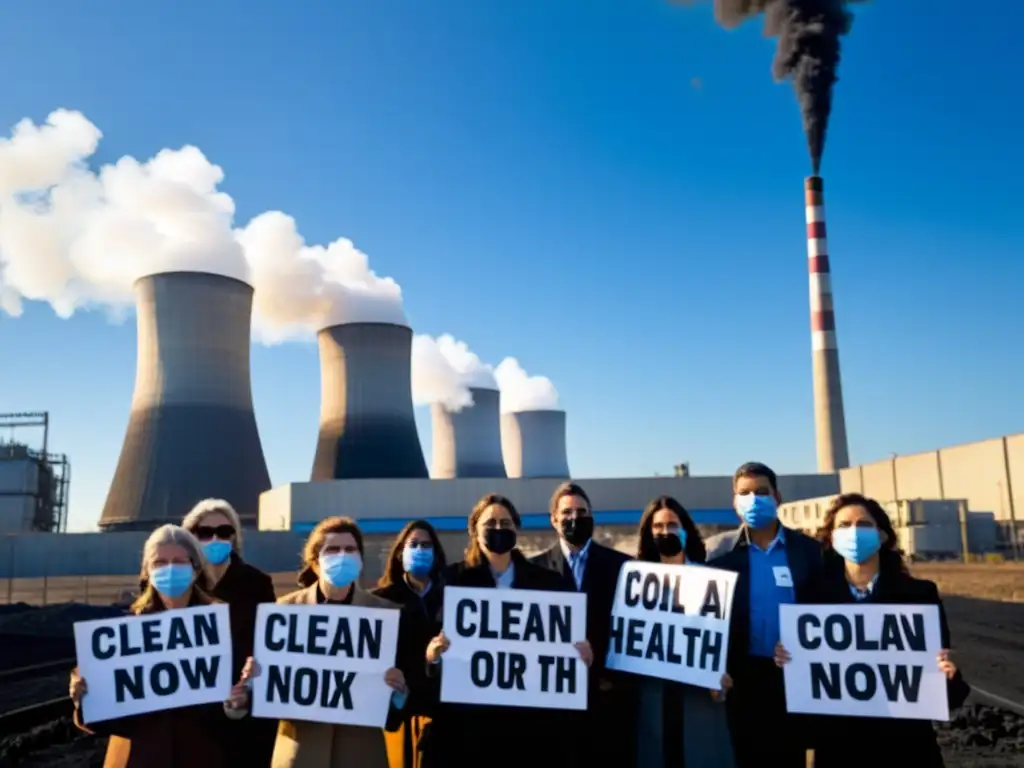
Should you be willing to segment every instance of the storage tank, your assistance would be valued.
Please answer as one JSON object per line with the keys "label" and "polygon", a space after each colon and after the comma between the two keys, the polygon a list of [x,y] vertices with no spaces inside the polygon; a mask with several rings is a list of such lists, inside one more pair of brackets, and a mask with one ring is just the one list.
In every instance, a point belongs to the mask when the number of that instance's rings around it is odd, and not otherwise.
{"label": "storage tank", "polygon": [[469,387],[473,403],[458,410],[454,410],[440,403],[431,404],[432,426],[432,477],[439,479],[468,478],[503,478],[507,476],[502,453],[500,409],[500,394],[498,390],[478,387]]}
{"label": "storage tank", "polygon": [[566,411],[551,409],[507,412],[501,415],[501,436],[504,464],[508,478],[570,478],[566,445]]}
{"label": "storage tank", "polygon": [[142,277],[134,284],[137,300],[137,363],[135,387],[125,439],[99,524],[102,530],[150,530],[162,523],[177,522],[201,499],[212,497],[229,500],[246,524],[257,524],[259,495],[271,486],[253,409],[250,374],[250,336],[253,289],[247,283],[223,276],[192,272],[169,272]]}
{"label": "storage tank", "polygon": [[321,410],[318,441],[311,476],[312,481],[367,478],[428,478],[428,472],[415,422],[411,386],[411,357],[412,331],[408,326],[389,323],[355,322],[328,327],[318,333],[321,372]]}

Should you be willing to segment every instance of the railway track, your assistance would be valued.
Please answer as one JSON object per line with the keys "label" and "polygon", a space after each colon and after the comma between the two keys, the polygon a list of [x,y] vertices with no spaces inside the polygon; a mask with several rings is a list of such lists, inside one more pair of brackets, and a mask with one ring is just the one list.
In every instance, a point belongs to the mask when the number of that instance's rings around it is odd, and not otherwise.
{"label": "railway track", "polygon": [[0,671],[0,738],[30,730],[35,727],[71,714],[71,705],[67,695],[68,676],[75,663],[74,658],[58,660]]}

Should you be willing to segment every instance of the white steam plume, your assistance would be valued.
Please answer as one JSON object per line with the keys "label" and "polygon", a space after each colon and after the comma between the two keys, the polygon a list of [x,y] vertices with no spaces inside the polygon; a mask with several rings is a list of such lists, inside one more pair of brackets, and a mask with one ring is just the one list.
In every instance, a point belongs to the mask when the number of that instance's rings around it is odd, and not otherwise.
{"label": "white steam plume", "polygon": [[501,392],[500,400],[502,412],[512,412],[559,409],[559,395],[552,381],[544,376],[530,376],[520,365],[516,358],[506,357],[493,371]]}
{"label": "white steam plume", "polygon": [[499,389],[492,367],[484,363],[465,343],[445,334],[435,339],[427,335],[418,335],[413,338],[412,359],[412,386],[414,402],[419,405],[439,403],[451,410],[456,411],[474,404],[470,388]]}
{"label": "white steam plume", "polygon": [[254,286],[254,336],[267,343],[303,336],[328,325],[349,322],[404,322],[400,288],[391,278],[380,278],[370,270],[367,257],[343,238],[327,246],[307,246],[296,230],[294,219],[276,211],[257,216],[244,229],[234,230],[235,204],[229,195],[217,189],[225,174],[194,146],[162,150],[146,163],[127,157],[93,171],[87,167],[102,133],[80,113],[58,109],[39,127],[26,120],[16,126],[10,139],[0,142],[0,309],[18,316],[22,299],[46,301],[64,318],[85,306],[127,307],[134,303],[132,284],[137,278],[158,272],[185,271],[212,273],[244,280]]}

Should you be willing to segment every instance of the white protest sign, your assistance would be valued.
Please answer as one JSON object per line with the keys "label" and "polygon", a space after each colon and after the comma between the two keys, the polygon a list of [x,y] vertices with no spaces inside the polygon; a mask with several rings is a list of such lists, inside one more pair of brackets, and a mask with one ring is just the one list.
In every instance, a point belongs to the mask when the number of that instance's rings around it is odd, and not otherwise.
{"label": "white protest sign", "polygon": [[578,593],[509,589],[467,588],[445,587],[443,629],[451,644],[442,660],[441,702],[582,710],[587,707],[587,669],[573,644],[586,639],[586,596]]}
{"label": "white protest sign", "polygon": [[784,605],[780,607],[780,640],[793,659],[783,668],[788,712],[797,713],[947,721],[949,717],[946,677],[937,667],[937,655],[941,647],[939,608],[933,605],[846,604],[842,605]]}
{"label": "white protest sign", "polygon": [[607,668],[719,690],[726,667],[731,609],[736,580],[736,573],[700,565],[672,565],[634,561],[624,565],[620,572],[611,619],[610,643],[606,663]]}
{"label": "white protest sign", "polygon": [[118,618],[85,621],[73,624],[78,670],[88,689],[82,700],[82,718],[85,724],[157,711],[226,701],[231,691],[232,654],[228,605],[217,604]]}
{"label": "white protest sign", "polygon": [[377,727],[385,726],[393,691],[384,681],[386,671],[395,666],[400,610],[331,604],[313,605],[263,604],[258,606],[254,643],[254,656],[260,671],[253,681],[252,713],[255,717]]}

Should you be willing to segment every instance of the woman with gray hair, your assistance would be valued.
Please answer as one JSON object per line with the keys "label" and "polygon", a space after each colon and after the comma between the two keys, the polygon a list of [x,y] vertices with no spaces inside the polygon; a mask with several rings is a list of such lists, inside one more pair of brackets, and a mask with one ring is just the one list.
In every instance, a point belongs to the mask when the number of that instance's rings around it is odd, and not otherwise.
{"label": "woman with gray hair", "polygon": [[[244,714],[238,707],[246,701],[245,685],[235,685],[230,700],[222,705],[201,705],[132,716],[85,725],[81,718],[81,700],[87,693],[87,684],[75,668],[71,674],[69,693],[73,703],[75,725],[85,732],[110,736],[104,764],[105,768],[218,768],[237,764],[232,756],[224,753],[218,725]],[[206,572],[207,562],[198,541],[186,529],[173,525],[163,525],[151,534],[143,548],[141,573],[145,586],[129,611],[137,615],[211,604],[217,602],[209,593],[210,586]]]}
{"label": "woman with gray hair", "polygon": [[[253,643],[257,608],[260,603],[275,603],[276,597],[271,577],[242,559],[243,532],[238,514],[228,501],[210,498],[198,502],[183,520],[182,526],[196,537],[203,549],[208,563],[207,571],[213,597],[229,605],[233,652],[233,679],[237,679],[245,660],[253,654]],[[220,722],[224,747],[239,766],[262,768],[269,766],[276,735],[276,721],[248,718],[243,720]]]}

